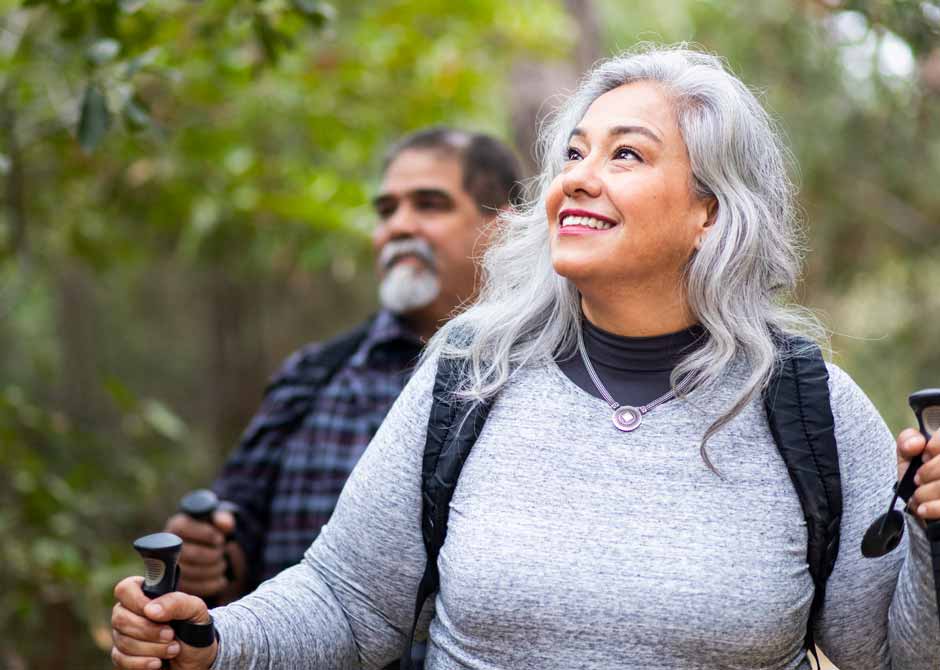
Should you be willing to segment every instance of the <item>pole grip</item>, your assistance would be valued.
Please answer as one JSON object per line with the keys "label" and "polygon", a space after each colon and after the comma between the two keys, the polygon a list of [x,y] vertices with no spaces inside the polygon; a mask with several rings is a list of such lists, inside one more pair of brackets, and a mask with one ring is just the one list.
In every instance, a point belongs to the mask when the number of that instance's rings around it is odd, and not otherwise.
{"label": "pole grip", "polygon": [[[183,541],[177,536],[171,533],[162,532],[147,535],[137,539],[133,545],[144,561],[146,568],[146,575],[142,588],[143,592],[150,600],[175,590],[179,579],[178,560]],[[163,658],[161,667],[165,670],[170,669],[170,661]]]}

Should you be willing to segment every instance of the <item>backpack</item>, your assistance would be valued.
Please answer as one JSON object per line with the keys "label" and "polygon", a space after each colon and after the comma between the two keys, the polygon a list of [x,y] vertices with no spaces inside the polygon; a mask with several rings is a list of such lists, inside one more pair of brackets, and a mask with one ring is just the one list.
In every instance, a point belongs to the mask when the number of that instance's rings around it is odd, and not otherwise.
{"label": "backpack", "polygon": [[[775,369],[763,399],[771,432],[801,502],[808,533],[807,563],[815,587],[805,639],[806,648],[816,659],[813,626],[824,604],[826,584],[838,555],[842,509],[841,482],[828,385],[828,373],[820,349],[806,338],[777,334],[777,347],[790,353]],[[449,507],[462,467],[484,425],[495,399],[479,402],[459,399],[455,394],[460,376],[459,363],[442,357],[438,363],[422,467],[422,533],[427,559],[416,597],[412,630],[406,639],[399,670],[412,670],[411,648],[418,619],[425,602],[439,587],[437,559],[446,538]]]}
{"label": "backpack", "polygon": [[281,406],[278,410],[252,422],[242,438],[242,447],[253,447],[273,430],[284,432],[292,430],[300,425],[310,410],[319,392],[326,386],[345,363],[354,355],[366,338],[376,317],[372,317],[352,330],[339,335],[323,344],[313,355],[305,353],[290,374],[282,373],[275,377],[264,390],[264,398],[277,398]]}

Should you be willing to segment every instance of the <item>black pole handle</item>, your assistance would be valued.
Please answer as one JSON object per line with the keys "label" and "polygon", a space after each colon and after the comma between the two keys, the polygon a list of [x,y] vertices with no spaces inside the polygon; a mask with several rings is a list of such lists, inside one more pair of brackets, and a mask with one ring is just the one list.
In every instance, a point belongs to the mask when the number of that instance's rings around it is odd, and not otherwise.
{"label": "black pole handle", "polygon": [[[921,454],[911,459],[904,476],[895,485],[894,493],[886,513],[878,517],[869,527],[862,540],[861,550],[863,555],[870,558],[883,556],[897,547],[900,543],[904,530],[904,518],[902,512],[893,508],[899,497],[907,505],[916,488],[914,478],[923,463]],[[936,432],[940,423],[940,389],[925,389],[911,394],[908,401],[918,420],[920,432],[929,440],[932,432]],[[940,535],[940,521],[927,522],[928,534],[932,531],[934,535]],[[940,614],[940,587],[937,588],[938,612]],[[934,573],[940,568],[940,564],[934,562]],[[940,584],[936,579],[934,584]]]}
{"label": "black pole handle", "polygon": [[[182,540],[175,534],[164,532],[147,535],[137,539],[133,544],[134,548],[141,556],[144,562],[146,570],[142,591],[148,598],[153,599],[176,590],[179,577],[178,560],[182,546]],[[170,668],[170,661],[164,658],[161,665],[164,670]]]}
{"label": "black pole handle", "polygon": [[[933,433],[938,429],[936,417],[940,416],[940,388],[922,389],[909,395],[909,403],[918,421],[920,432],[928,442],[931,438]],[[938,618],[940,623],[940,520],[933,519],[926,522],[926,532],[930,544]]]}
{"label": "black pole handle", "polygon": [[[142,591],[148,598],[153,599],[177,590],[180,573],[178,566],[178,561],[182,546],[182,539],[173,533],[160,532],[138,538],[133,545],[144,560],[146,573]],[[180,641],[191,646],[204,647],[211,645],[215,638],[215,629],[210,616],[209,624],[195,624],[188,621],[173,620],[168,623]],[[163,658],[161,667],[165,670],[170,668],[170,661]]]}

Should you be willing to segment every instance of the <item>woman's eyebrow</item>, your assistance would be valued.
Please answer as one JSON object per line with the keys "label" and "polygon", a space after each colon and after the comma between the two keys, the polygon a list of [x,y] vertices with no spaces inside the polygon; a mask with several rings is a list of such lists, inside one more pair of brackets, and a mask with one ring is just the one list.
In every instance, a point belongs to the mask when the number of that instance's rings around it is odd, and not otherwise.
{"label": "woman's eyebrow", "polygon": [[[643,126],[631,125],[621,125],[610,128],[608,132],[608,136],[617,136],[627,134],[640,134],[645,136],[660,144],[663,143],[662,139],[652,131]],[[586,137],[586,132],[581,127],[576,127],[571,132],[569,136],[569,140],[573,137],[577,136],[582,137]]]}

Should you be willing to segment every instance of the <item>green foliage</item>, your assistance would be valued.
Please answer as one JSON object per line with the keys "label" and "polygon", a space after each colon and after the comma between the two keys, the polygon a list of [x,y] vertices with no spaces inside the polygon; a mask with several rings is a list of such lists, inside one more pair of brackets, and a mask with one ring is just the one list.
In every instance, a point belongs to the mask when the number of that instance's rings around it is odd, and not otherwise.
{"label": "green foliage", "polygon": [[[126,529],[148,524],[147,510],[162,503],[163,482],[157,473],[174,474],[166,447],[185,438],[185,429],[169,409],[156,401],[136,402],[125,392],[125,404],[120,430],[109,434],[76,425],[67,414],[31,402],[20,387],[8,386],[0,390],[0,515],[0,531],[5,535],[0,551],[4,589],[0,593],[0,627],[3,646],[39,663],[58,664],[72,652],[83,658],[82,644],[76,644],[74,627],[84,628],[89,642],[95,633],[101,639],[109,606],[108,594],[116,578],[138,571],[126,551]],[[130,450],[120,447],[130,444],[135,446]]]}
{"label": "green foliage", "polygon": [[940,386],[940,365],[933,332],[923,321],[936,311],[934,260],[940,252],[940,89],[929,87],[920,75],[931,53],[940,59],[940,5],[933,3],[877,0],[836,3],[803,3],[779,0],[756,3],[685,2],[656,4],[610,0],[600,3],[608,43],[622,49],[637,40],[690,41],[718,53],[760,96],[775,115],[793,150],[807,237],[807,271],[800,301],[817,310],[833,334],[834,357],[865,389],[895,431],[914,420],[905,400],[908,393],[923,386]]}
{"label": "green foliage", "polygon": [[[563,58],[569,45],[564,12],[555,2],[479,0],[470,3],[252,0],[36,0],[5,4],[0,31],[0,266],[0,342],[16,353],[0,365],[0,528],[7,532],[0,563],[8,567],[0,594],[0,657],[36,667],[104,667],[111,588],[118,577],[141,569],[129,546],[134,537],[159,527],[185,489],[209,482],[219,459],[263,385],[256,368],[269,372],[272,360],[255,361],[248,348],[258,338],[277,339],[261,327],[264,309],[287,334],[282,349],[338,328],[369,307],[368,238],[373,220],[367,204],[385,146],[398,134],[424,125],[447,122],[503,133],[508,117],[503,83],[512,60],[524,54]],[[229,422],[225,407],[237,403],[243,412]],[[290,300],[302,292],[309,311]]]}
{"label": "green foliage", "polygon": [[[140,569],[129,541],[159,526],[183,491],[208,482],[280,355],[307,339],[332,333],[369,309],[372,298],[368,245],[373,216],[368,205],[384,149],[404,131],[443,122],[506,134],[514,97],[507,76],[516,60],[566,61],[577,40],[578,21],[556,1],[252,0],[0,0],[0,343],[8,353],[0,364],[0,581],[0,654],[30,667],[104,667],[111,587],[118,577]],[[797,159],[809,250],[803,301],[822,312],[835,332],[836,359],[860,382],[895,428],[911,423],[903,397],[916,386],[940,386],[940,359],[928,321],[938,311],[935,260],[940,252],[940,71],[940,37],[940,7],[933,1],[758,2],[594,0],[605,49],[629,48],[636,40],[694,41],[721,54],[760,93],[785,129]]]}

